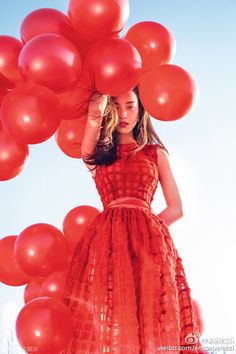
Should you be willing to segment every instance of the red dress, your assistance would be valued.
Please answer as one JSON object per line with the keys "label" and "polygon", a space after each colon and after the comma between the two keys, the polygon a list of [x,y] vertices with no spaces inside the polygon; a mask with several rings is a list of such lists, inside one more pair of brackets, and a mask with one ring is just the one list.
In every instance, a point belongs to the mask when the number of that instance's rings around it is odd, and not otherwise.
{"label": "red dress", "polygon": [[[108,166],[98,165],[94,180],[104,207],[103,211],[97,215],[94,221],[85,231],[75,250],[68,275],[64,302],[69,308],[74,320],[74,331],[72,340],[62,354],[101,354],[105,353],[116,354],[170,354],[183,353],[179,348],[169,348],[165,350],[159,346],[201,345],[198,337],[199,331],[188,285],[182,263],[164,220],[153,213],[150,206],[158,184],[158,163],[157,148],[155,144],[145,146],[126,163],[126,158],[135,143],[117,145],[117,160]],[[121,197],[131,197],[128,204],[118,202]],[[184,350],[183,354],[195,352]],[[194,353],[203,353],[199,350]]]}

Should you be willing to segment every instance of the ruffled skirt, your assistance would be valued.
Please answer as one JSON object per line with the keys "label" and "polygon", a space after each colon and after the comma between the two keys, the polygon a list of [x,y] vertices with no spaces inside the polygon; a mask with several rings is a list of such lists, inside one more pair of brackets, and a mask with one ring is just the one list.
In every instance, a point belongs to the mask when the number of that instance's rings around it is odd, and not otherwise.
{"label": "ruffled skirt", "polygon": [[[200,349],[192,351],[194,346],[200,346],[199,329],[183,265],[164,220],[155,215],[147,208],[126,207],[111,207],[102,211],[84,233],[75,250],[68,273],[65,296],[63,302],[67,305],[74,320],[74,328],[73,337],[67,348],[59,354],[155,354],[204,353]],[[182,351],[180,346],[188,346],[189,350]]]}

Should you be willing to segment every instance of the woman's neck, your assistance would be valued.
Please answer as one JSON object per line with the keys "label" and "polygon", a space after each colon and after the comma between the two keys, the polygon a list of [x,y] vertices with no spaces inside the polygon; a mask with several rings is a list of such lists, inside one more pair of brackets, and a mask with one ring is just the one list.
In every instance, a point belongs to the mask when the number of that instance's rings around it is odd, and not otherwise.
{"label": "woman's neck", "polygon": [[134,139],[133,135],[127,134],[120,134],[119,137],[119,144],[126,144],[136,142],[135,137]]}

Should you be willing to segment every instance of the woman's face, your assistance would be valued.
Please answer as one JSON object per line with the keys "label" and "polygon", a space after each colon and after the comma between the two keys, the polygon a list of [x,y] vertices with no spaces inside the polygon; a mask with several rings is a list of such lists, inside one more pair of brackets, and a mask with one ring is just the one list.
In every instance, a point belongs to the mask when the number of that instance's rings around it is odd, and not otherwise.
{"label": "woman's face", "polygon": [[112,100],[117,110],[119,119],[118,118],[118,123],[116,129],[119,133],[128,133],[133,130],[135,126],[138,119],[138,114],[139,110],[138,103],[138,99],[134,91],[131,90],[126,93],[112,98]]}

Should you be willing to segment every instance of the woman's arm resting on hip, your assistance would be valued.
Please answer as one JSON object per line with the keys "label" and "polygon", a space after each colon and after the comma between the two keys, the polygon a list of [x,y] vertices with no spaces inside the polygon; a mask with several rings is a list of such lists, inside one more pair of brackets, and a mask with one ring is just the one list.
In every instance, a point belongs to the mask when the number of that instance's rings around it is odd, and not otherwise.
{"label": "woman's arm resting on hip", "polygon": [[166,224],[170,225],[176,221],[183,216],[182,203],[178,187],[176,181],[172,172],[168,156],[166,152],[159,147],[157,147],[158,163],[159,175],[159,179],[167,206],[162,212],[157,215],[162,218],[163,218]]}

